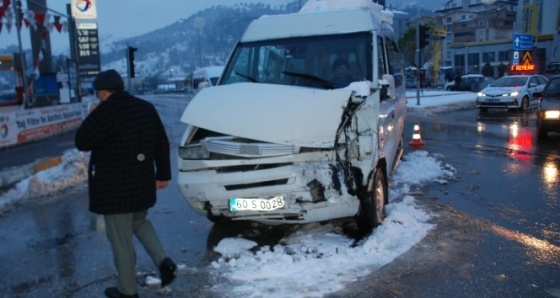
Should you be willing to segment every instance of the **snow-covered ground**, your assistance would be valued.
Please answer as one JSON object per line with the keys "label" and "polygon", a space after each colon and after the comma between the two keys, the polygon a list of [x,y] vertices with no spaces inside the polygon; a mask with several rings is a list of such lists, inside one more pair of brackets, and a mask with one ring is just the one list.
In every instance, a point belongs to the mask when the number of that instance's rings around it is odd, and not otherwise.
{"label": "snow-covered ground", "polygon": [[[343,288],[349,283],[390,262],[424,238],[429,231],[434,227],[429,213],[416,205],[414,197],[408,194],[411,187],[431,182],[443,183],[453,176],[455,171],[451,165],[443,164],[439,158],[419,149],[405,155],[396,172],[389,190],[390,198],[385,221],[369,236],[357,244],[334,225],[307,225],[273,247],[266,246],[258,248],[256,243],[242,238],[224,238],[214,249],[222,256],[210,265],[207,269],[218,278],[214,290],[227,296],[264,297],[320,297]],[[42,171],[19,182],[11,189],[3,193],[0,199],[0,212],[14,203],[50,195],[86,182],[87,178],[86,170],[89,154],[70,149],[65,152],[59,165]],[[453,93],[425,91],[418,106],[414,91],[407,92],[409,110],[428,112],[447,110],[450,106],[455,109],[472,105],[475,95],[471,93]]]}
{"label": "snow-covered ground", "polygon": [[[343,289],[345,285],[381,267],[407,251],[426,236],[429,231],[434,227],[429,213],[416,205],[414,197],[408,194],[411,187],[431,182],[444,183],[455,175],[454,167],[442,163],[437,156],[430,155],[427,151],[419,150],[405,155],[394,177],[389,192],[391,201],[387,206],[387,216],[382,225],[376,228],[371,235],[356,244],[354,240],[342,232],[341,228],[334,225],[309,224],[305,226],[273,247],[265,246],[255,249],[258,243],[242,238],[225,238],[215,247],[215,251],[221,254],[220,258],[212,263],[208,270],[219,282],[214,285],[213,290],[234,297],[319,297]],[[13,201],[30,199],[35,197],[49,195],[84,182],[86,178],[87,155],[72,149],[65,152],[60,165],[40,172],[18,183],[16,187],[2,196],[1,204]]]}
{"label": "snow-covered ground", "polygon": [[414,197],[407,194],[411,186],[434,181],[441,183],[454,176],[455,170],[424,151],[415,151],[405,156],[398,169],[390,189],[390,203],[387,207],[387,216],[382,225],[374,229],[373,233],[357,244],[337,227],[331,225],[309,224],[274,247],[264,246],[253,252],[258,243],[242,238],[225,238],[215,247],[215,251],[221,254],[221,258],[212,263],[212,273],[219,275],[219,283],[214,285],[214,290],[236,297],[319,297],[343,289],[345,285],[381,267],[407,251],[426,236],[433,227],[430,214],[416,205]]}

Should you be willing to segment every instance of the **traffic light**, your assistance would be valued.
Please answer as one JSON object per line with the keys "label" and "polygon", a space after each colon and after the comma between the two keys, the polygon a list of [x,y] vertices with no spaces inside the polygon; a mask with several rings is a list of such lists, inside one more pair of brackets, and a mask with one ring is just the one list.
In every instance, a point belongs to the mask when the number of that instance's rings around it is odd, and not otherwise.
{"label": "traffic light", "polygon": [[419,32],[418,36],[419,36],[418,44],[418,48],[421,49],[422,49],[428,45],[429,41],[430,34],[428,32],[430,29],[430,27],[422,25],[419,25]]}
{"label": "traffic light", "polygon": [[135,76],[135,66],[134,62],[135,58],[134,56],[134,52],[138,50],[137,48],[129,46],[127,49],[127,53],[129,72],[129,76],[130,78],[134,78]]}

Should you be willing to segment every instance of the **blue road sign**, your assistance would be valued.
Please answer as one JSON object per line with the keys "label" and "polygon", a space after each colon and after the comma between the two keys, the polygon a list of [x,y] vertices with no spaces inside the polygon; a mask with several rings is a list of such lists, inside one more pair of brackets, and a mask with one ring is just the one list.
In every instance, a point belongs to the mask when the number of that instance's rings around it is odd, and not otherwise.
{"label": "blue road sign", "polygon": [[513,54],[513,65],[519,65],[520,59],[519,55],[519,51],[514,51]]}
{"label": "blue road sign", "polygon": [[517,33],[513,35],[513,50],[532,50],[533,46],[533,35],[529,34],[517,34]]}

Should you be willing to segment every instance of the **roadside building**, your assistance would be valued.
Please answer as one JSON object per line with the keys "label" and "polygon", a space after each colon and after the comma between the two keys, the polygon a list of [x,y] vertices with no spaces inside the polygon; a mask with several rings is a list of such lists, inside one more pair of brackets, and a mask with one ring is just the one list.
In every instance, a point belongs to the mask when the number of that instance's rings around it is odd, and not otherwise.
{"label": "roadside building", "polygon": [[560,61],[560,1],[556,0],[449,0],[442,10],[437,10],[436,27],[446,30],[446,37],[441,46],[441,65],[458,69],[465,73],[480,73],[485,64],[490,64],[494,69],[494,76],[499,76],[515,59],[519,54],[514,52],[513,41],[514,34],[529,34],[533,36],[533,47],[525,57],[536,67],[536,72],[543,72],[547,64]]}

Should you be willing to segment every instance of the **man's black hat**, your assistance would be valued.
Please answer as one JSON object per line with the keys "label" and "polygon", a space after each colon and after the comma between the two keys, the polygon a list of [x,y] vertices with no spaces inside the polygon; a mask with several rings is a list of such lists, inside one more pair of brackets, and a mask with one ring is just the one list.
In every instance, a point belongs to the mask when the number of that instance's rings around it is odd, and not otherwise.
{"label": "man's black hat", "polygon": [[108,69],[110,70],[103,71],[98,74],[93,82],[93,86],[95,90],[113,90],[115,91],[124,90],[124,83],[121,76],[117,71],[113,69]]}

